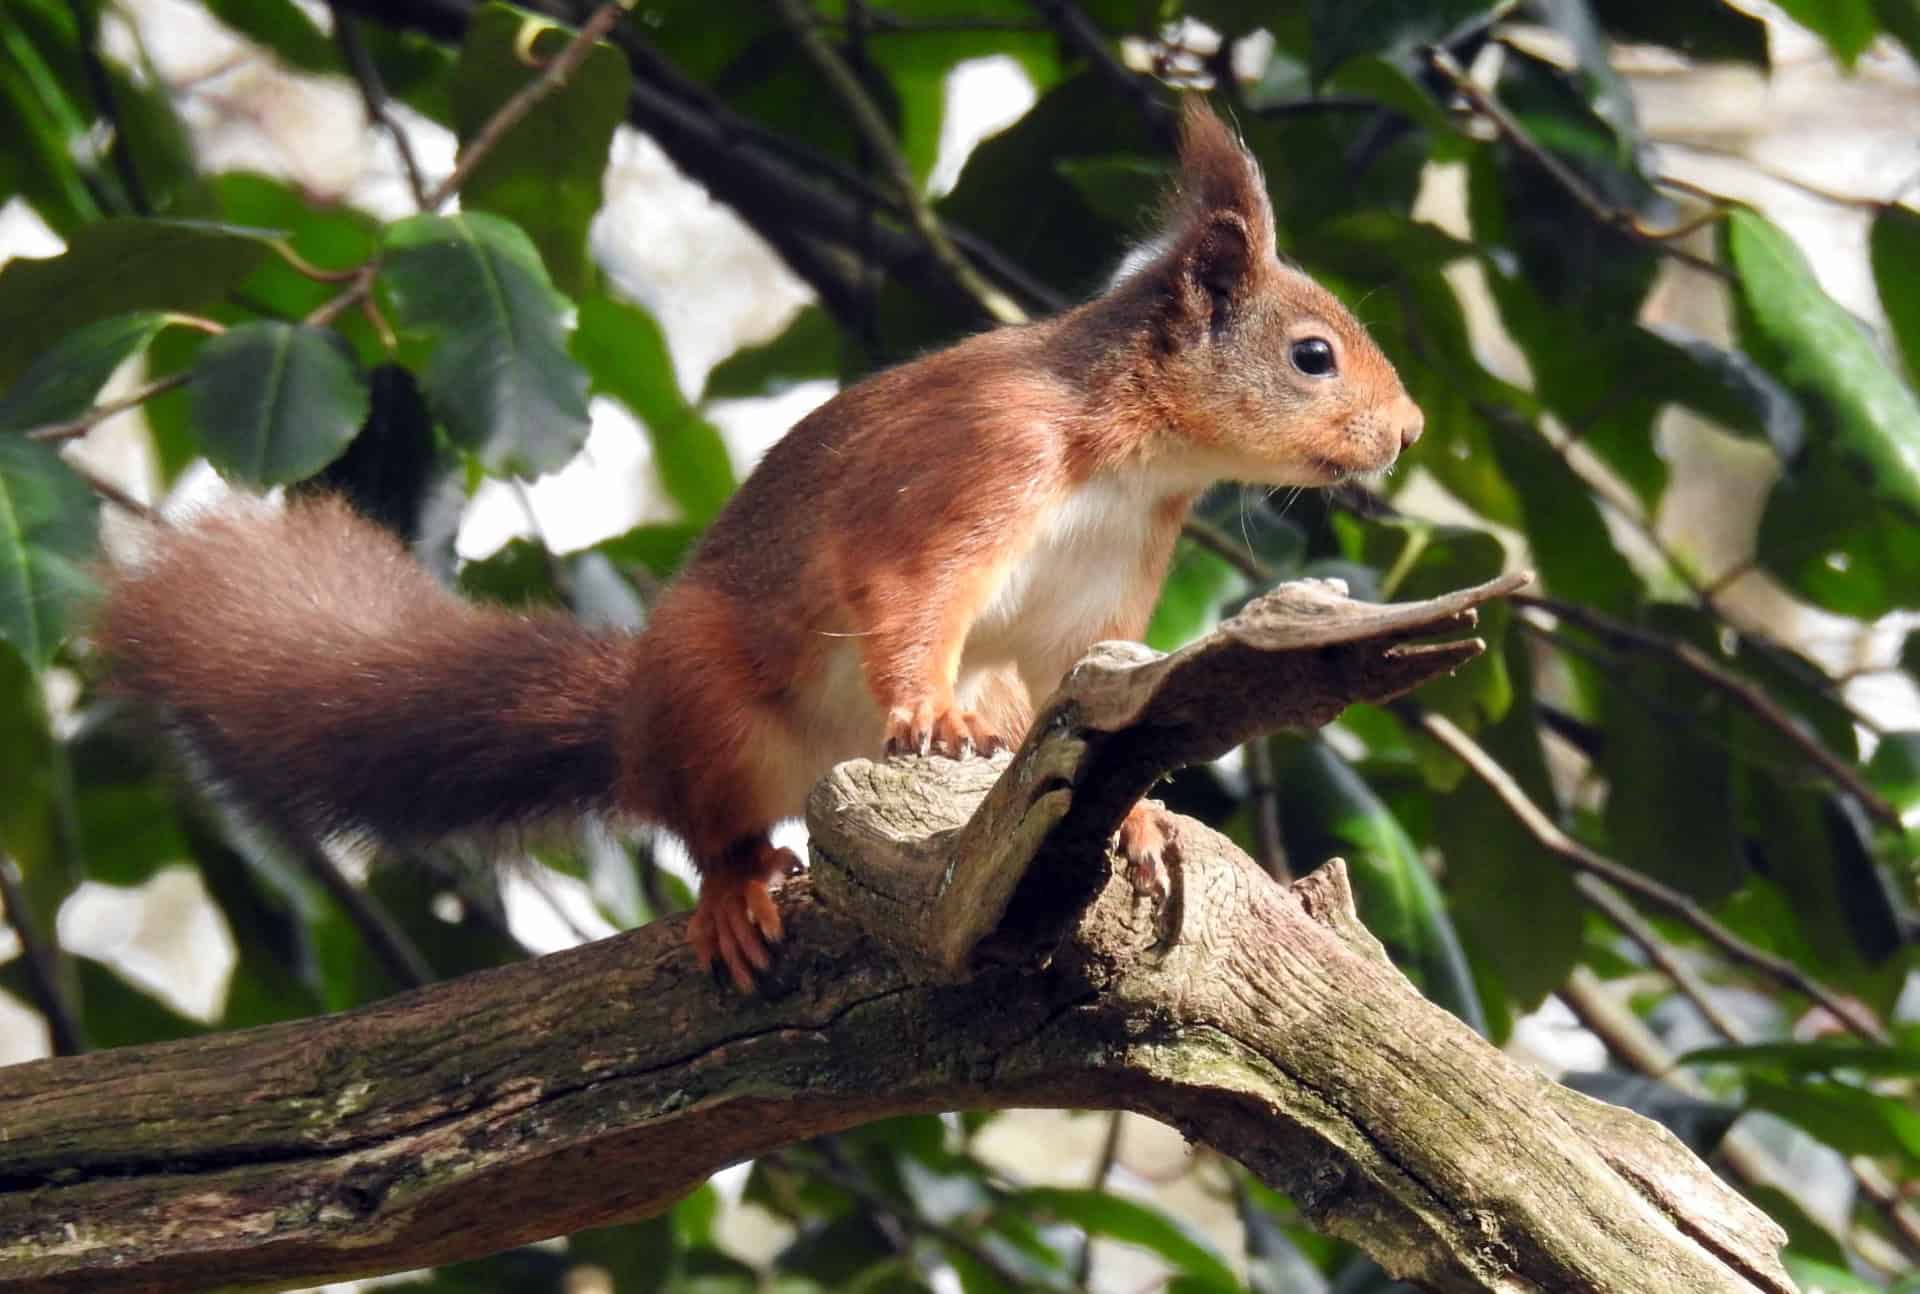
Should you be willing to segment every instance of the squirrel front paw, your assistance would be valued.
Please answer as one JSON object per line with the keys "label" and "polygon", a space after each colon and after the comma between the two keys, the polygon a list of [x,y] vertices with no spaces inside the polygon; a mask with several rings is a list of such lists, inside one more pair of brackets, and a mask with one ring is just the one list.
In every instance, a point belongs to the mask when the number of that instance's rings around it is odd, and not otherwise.
{"label": "squirrel front paw", "polygon": [[889,711],[885,753],[889,755],[908,753],[935,754],[958,759],[973,754],[991,755],[1007,747],[1007,740],[980,714],[949,706],[937,707],[929,700],[914,706],[896,706]]}
{"label": "squirrel front paw", "polygon": [[698,900],[686,933],[701,968],[710,974],[717,959],[724,966],[735,987],[744,994],[754,993],[756,975],[771,966],[768,944],[782,938],[782,920],[767,883],[771,878],[799,867],[793,852],[766,844],[758,850],[751,866],[718,867],[704,874]]}

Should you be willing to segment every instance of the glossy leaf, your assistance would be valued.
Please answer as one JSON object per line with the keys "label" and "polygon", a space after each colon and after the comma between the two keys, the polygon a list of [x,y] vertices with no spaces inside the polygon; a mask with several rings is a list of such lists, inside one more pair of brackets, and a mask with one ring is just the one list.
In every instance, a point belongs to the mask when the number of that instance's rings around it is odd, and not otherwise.
{"label": "glossy leaf", "polygon": [[207,7],[223,24],[270,50],[290,67],[312,73],[340,73],[344,71],[335,42],[292,0],[207,0]]}
{"label": "glossy leaf", "polygon": [[422,382],[431,404],[456,442],[472,452],[489,471],[535,473],[557,469],[578,451],[587,434],[586,377],[567,353],[563,320],[564,301],[556,294],[533,245],[517,227],[495,215],[476,213],[451,217],[417,216],[389,227],[380,281],[398,325],[425,339],[428,353]]}
{"label": "glossy leaf", "polygon": [[[602,180],[614,131],[624,114],[631,79],[625,58],[604,42],[597,44],[567,78],[490,146],[460,188],[463,211],[488,211],[513,221],[530,237],[554,282],[566,293],[577,297],[589,288],[595,275],[586,247],[589,227],[602,202]],[[500,107],[540,75],[539,64],[557,55],[572,34],[519,8],[490,2],[474,11],[451,83],[455,122],[463,149],[471,148]]]}
{"label": "glossy leaf", "polygon": [[1230,1268],[1206,1240],[1155,1208],[1103,1192],[1058,1188],[1033,1188],[1012,1196],[1005,1206],[1030,1215],[1048,1216],[1077,1225],[1091,1236],[1099,1236],[1148,1249],[1168,1261],[1179,1273],[1198,1278],[1221,1291],[1232,1291],[1239,1286]]}
{"label": "glossy leaf", "polygon": [[1871,260],[1881,303],[1902,356],[1910,382],[1920,383],[1920,214],[1900,206],[1887,206],[1875,217],[1870,236]]}
{"label": "glossy leaf", "polygon": [[1342,0],[1311,0],[1307,8],[1312,34],[1312,73],[1320,81],[1354,56],[1381,54],[1407,57],[1420,46],[1437,42],[1465,23],[1485,13],[1492,6],[1484,0],[1381,0],[1368,4],[1357,4]]}
{"label": "glossy leaf", "polygon": [[652,316],[639,306],[598,295],[581,301],[571,353],[589,373],[595,393],[613,395],[645,424],[662,484],[690,521],[705,524],[733,492],[735,483],[729,454],[717,430],[692,407],[681,392],[665,338]]}
{"label": "glossy leaf", "polygon": [[274,321],[258,321],[234,327],[201,348],[193,370],[192,405],[207,457],[228,478],[257,487],[307,478],[340,455],[356,433],[371,407],[366,381],[339,335],[323,329]]}
{"label": "glossy leaf", "polygon": [[93,587],[85,566],[94,549],[95,505],[91,492],[64,464],[52,446],[0,434],[0,637],[11,643],[32,666],[45,668],[66,636],[80,601]]}
{"label": "glossy leaf", "polygon": [[[1785,234],[1753,212],[1737,211],[1727,221],[1726,246],[1739,280],[1740,326],[1752,352],[1805,400],[1819,420],[1803,459],[1770,499],[1760,538],[1760,557],[1799,591],[1832,610],[1875,615],[1894,606],[1920,605],[1920,400],[1885,363],[1858,324],[1820,288],[1805,259]],[[1870,509],[1888,508],[1905,523],[1887,527]]]}
{"label": "glossy leaf", "polygon": [[120,364],[146,347],[164,324],[163,316],[150,312],[139,312],[105,319],[82,327],[62,338],[33,362],[17,382],[0,394],[0,433],[23,432],[39,426],[70,420],[84,414]]}
{"label": "glossy leaf", "polygon": [[245,278],[268,252],[264,232],[195,222],[107,218],[75,231],[64,254],[44,259],[15,258],[0,269],[0,386],[11,386],[45,346],[93,321],[140,311],[196,310],[218,299]]}
{"label": "glossy leaf", "polygon": [[1764,1043],[1702,1048],[1679,1057],[1680,1063],[1691,1065],[1725,1064],[1752,1071],[1790,1075],[1823,1074],[1845,1071],[1868,1075],[1920,1077],[1920,1051],[1848,1041]]}
{"label": "glossy leaf", "polygon": [[1766,26],[1762,20],[1723,2],[1683,7],[1660,0],[1594,0],[1593,7],[1602,25],[1618,39],[1668,47],[1697,62],[1743,62],[1765,70],[1769,64]]}
{"label": "glossy leaf", "polygon": [[1910,1103],[1842,1082],[1802,1077],[1791,1083],[1750,1076],[1745,1090],[1750,1107],[1763,1109],[1793,1123],[1843,1153],[1876,1156],[1899,1153],[1911,1164],[1920,1165],[1920,1113]]}

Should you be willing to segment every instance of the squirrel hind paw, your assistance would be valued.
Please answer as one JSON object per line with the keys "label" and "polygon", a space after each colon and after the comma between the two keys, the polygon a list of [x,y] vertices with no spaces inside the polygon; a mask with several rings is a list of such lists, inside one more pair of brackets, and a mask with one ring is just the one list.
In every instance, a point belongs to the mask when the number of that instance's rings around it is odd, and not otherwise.
{"label": "squirrel hind paw", "polygon": [[751,995],[756,989],[756,976],[771,967],[769,944],[780,941],[784,925],[768,885],[768,877],[784,874],[798,862],[790,850],[768,848],[761,861],[766,870],[744,875],[715,871],[704,879],[696,908],[686,931],[700,968],[711,974],[718,962],[740,993]]}
{"label": "squirrel hind paw", "polygon": [[1128,867],[1128,877],[1136,896],[1164,900],[1168,894],[1168,858],[1175,853],[1172,815],[1158,802],[1141,800],[1129,813],[1116,834],[1116,844]]}

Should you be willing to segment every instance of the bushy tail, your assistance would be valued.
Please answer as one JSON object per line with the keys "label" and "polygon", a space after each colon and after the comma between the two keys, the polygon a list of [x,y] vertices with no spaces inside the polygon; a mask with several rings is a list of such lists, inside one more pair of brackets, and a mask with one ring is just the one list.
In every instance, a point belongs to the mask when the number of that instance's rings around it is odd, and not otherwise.
{"label": "bushy tail", "polygon": [[408,844],[610,807],[617,774],[616,719],[633,680],[634,637],[589,631],[561,614],[519,614],[464,602],[441,588],[396,539],[329,496],[270,509],[263,505],[212,515],[157,535],[150,555],[111,576],[96,630],[117,689],[161,709],[224,788],[269,821],[325,834],[366,830],[394,844]]}

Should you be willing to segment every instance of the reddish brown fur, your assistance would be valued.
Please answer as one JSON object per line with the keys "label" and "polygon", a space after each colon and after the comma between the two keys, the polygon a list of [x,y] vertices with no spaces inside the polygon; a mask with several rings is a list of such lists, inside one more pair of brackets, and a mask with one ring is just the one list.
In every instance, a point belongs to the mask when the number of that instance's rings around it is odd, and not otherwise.
{"label": "reddish brown fur", "polygon": [[[247,797],[323,830],[359,826],[402,839],[595,806],[666,826],[686,841],[706,880],[691,934],[703,960],[721,959],[744,989],[780,925],[765,883],[792,859],[766,842],[770,826],[801,811],[807,787],[835,761],[895,745],[949,752],[1021,738],[1034,702],[1093,641],[1143,631],[1191,496],[1214,478],[1311,485],[1385,467],[1419,432],[1419,417],[1385,358],[1334,297],[1277,259],[1267,198],[1252,160],[1197,98],[1184,115],[1181,184],[1158,248],[1098,299],[1051,320],[987,333],[852,386],[797,425],[749,477],[637,638],[593,635],[563,620],[479,609],[450,598],[375,529],[330,500],[206,521],[160,540],[156,558],[115,582],[99,630],[125,688],[168,707],[223,778]],[[1311,377],[1292,365],[1289,348],[1306,336],[1326,339],[1339,361],[1336,376]],[[1130,822],[1123,844],[1156,854],[1163,838],[1147,820]]]}

